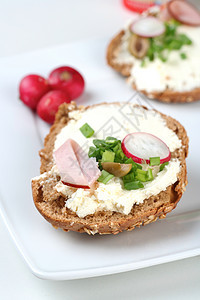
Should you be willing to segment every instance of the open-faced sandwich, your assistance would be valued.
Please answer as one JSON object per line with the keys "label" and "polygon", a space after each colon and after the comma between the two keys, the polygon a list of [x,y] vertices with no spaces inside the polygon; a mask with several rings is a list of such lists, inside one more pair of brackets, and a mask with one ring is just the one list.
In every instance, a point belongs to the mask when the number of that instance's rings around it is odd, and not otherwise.
{"label": "open-faced sandwich", "polygon": [[90,234],[116,234],[124,230],[131,230],[135,228],[155,221],[159,218],[164,218],[166,214],[175,208],[183,193],[187,184],[186,159],[188,151],[188,139],[185,129],[178,121],[155,110],[148,110],[147,108],[129,103],[103,103],[86,107],[78,106],[73,102],[69,104],[61,104],[55,122],[45,140],[44,147],[40,152],[41,160],[41,175],[32,179],[32,187],[34,203],[40,213],[55,227],[59,227],[66,231],[86,232]]}
{"label": "open-faced sandwich", "polygon": [[139,16],[133,21],[131,20],[120,33],[112,39],[107,49],[107,63],[114,69],[126,77],[133,88],[151,98],[166,102],[191,102],[200,99],[200,13],[192,5],[185,1],[181,0],[171,0],[164,6],[160,8],[156,7]]}

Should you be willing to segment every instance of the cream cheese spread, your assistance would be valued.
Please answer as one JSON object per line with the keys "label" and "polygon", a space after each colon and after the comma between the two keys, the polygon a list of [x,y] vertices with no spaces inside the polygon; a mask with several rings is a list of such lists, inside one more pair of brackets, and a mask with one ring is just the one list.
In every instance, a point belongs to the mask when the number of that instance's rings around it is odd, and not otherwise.
{"label": "cream cheese spread", "polygon": [[158,194],[162,191],[166,190],[167,187],[172,184],[177,180],[177,175],[180,170],[180,163],[177,159],[169,162],[169,165],[165,167],[164,171],[159,172],[154,180],[148,183],[144,183],[144,188],[141,189],[128,191],[123,189],[122,183],[121,179],[115,177],[106,184],[100,183],[97,189],[91,194],[90,190],[78,189],[73,193],[72,193],[70,188],[65,185],[61,183],[57,183],[56,190],[69,198],[66,202],[66,206],[73,211],[80,217],[84,217],[97,211],[112,211],[119,212],[125,214],[129,214],[134,204],[139,204],[150,197]]}
{"label": "cream cheese spread", "polygon": [[[199,56],[200,48],[200,27],[195,27],[182,25],[177,28],[177,32],[186,34],[192,41],[192,45],[183,46],[180,50],[175,50],[170,52],[167,62],[163,62],[158,58],[151,62],[146,62],[145,67],[141,67],[141,59],[136,58],[128,52],[128,47],[130,35],[130,32],[127,25],[125,29],[125,34],[122,39],[121,45],[118,52],[116,54],[116,63],[121,64],[132,64],[131,74],[128,80],[131,85],[133,82],[138,90],[144,90],[149,93],[154,92],[161,92],[167,89],[179,92],[187,92],[200,87],[200,54]],[[187,57],[186,59],[181,59],[180,53],[185,53]]]}
{"label": "cream cheese spread", "polygon": [[[104,139],[108,136],[112,136],[122,140],[126,134],[139,131],[151,133],[163,140],[168,146],[171,152],[181,147],[181,142],[175,133],[166,126],[166,123],[159,113],[150,110],[146,110],[141,107],[121,103],[119,104],[97,105],[81,111],[73,111],[69,113],[69,117],[72,118],[57,136],[55,141],[54,150],[58,149],[67,139],[72,138],[86,151],[91,147],[93,138]],[[106,210],[120,212],[126,214],[130,213],[132,205],[141,203],[151,196],[158,194],[172,184],[177,180],[177,175],[180,170],[180,162],[176,159],[170,161],[168,166],[165,167],[163,171],[159,172],[153,181],[144,184],[144,188],[136,190],[128,191],[123,189],[121,178],[114,178],[106,184],[98,183],[98,187],[93,191],[89,190],[85,190],[81,188],[75,189],[65,185],[60,182],[55,186],[56,191],[68,197],[65,205],[80,217],[84,217],[97,211],[102,210]],[[86,122],[94,129],[95,133],[92,138],[86,139],[82,134],[79,129]]]}

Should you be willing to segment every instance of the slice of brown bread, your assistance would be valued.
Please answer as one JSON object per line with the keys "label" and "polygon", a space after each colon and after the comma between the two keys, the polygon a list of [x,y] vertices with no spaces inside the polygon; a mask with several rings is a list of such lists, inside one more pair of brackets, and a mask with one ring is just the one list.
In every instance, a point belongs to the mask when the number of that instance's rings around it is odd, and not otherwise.
{"label": "slice of brown bread", "polygon": [[[55,141],[57,135],[63,127],[67,125],[69,119],[68,115],[69,111],[81,109],[74,103],[61,105],[57,114],[55,122],[51,128],[49,133],[45,139],[44,148],[40,151],[41,163],[41,174],[44,173],[43,176],[32,179],[32,185],[33,199],[36,207],[46,220],[50,222],[55,228],[59,227],[66,231],[70,230],[80,232],[86,232],[89,234],[93,234],[97,233],[102,234],[116,234],[124,230],[131,230],[141,225],[145,225],[155,221],[159,218],[165,218],[166,214],[174,209],[179,201],[184,191],[187,184],[187,175],[185,159],[188,153],[188,138],[184,127],[176,120],[168,116],[161,114],[166,121],[167,126],[176,133],[178,137],[182,142],[182,148],[175,150],[172,154],[172,158],[178,158],[181,163],[181,168],[176,181],[173,185],[168,186],[166,190],[161,192],[157,195],[144,200],[143,204],[133,205],[131,212],[127,215],[118,212],[108,211],[100,211],[80,219],[73,211],[65,207],[66,198],[53,189],[60,179],[58,175],[50,173],[53,163],[53,159],[52,155]],[[90,106],[85,108],[90,109]]]}
{"label": "slice of brown bread", "polygon": [[[138,90],[140,92],[152,99],[155,99],[164,102],[178,102],[182,103],[187,102],[192,102],[200,99],[200,87],[186,92],[179,92],[168,89],[162,92],[152,92],[150,93],[144,90]],[[122,39],[125,33],[125,31],[123,30],[115,36],[108,45],[107,52],[106,56],[108,65],[109,65],[114,69],[123,75],[123,76],[128,77],[130,76],[130,71],[132,67],[132,64],[121,64],[116,62],[116,59],[122,43]],[[132,84],[133,89],[137,90],[135,84]]]}

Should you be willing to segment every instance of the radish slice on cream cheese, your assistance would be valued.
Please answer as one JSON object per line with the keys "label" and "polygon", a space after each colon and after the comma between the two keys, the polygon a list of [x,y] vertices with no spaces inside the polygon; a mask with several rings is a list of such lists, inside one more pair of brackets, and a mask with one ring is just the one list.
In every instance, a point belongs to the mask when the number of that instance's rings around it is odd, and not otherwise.
{"label": "radish slice on cream cheese", "polygon": [[58,148],[53,154],[55,162],[61,177],[61,181],[66,185],[78,188],[87,188],[91,187],[101,174],[100,169],[99,171],[98,165],[95,158],[89,158],[87,154],[82,149],[74,140],[68,139],[65,143]]}
{"label": "radish slice on cream cheese", "polygon": [[191,4],[185,1],[179,0],[173,0],[169,2],[168,2],[167,6],[170,14],[177,20],[182,23],[187,25],[194,26],[199,26],[200,24],[200,14],[196,8]]}
{"label": "radish slice on cream cheese", "polygon": [[122,144],[122,149],[125,155],[129,158],[131,157],[136,163],[143,163],[145,160],[149,165],[150,161],[150,157],[160,157],[160,162],[161,164],[170,160],[171,156],[170,150],[167,146],[162,140],[155,136],[151,134],[143,132],[138,132],[129,134],[123,139]]}
{"label": "radish slice on cream cheese", "polygon": [[135,34],[142,37],[153,37],[158,36],[164,33],[165,31],[165,27],[163,22],[157,18],[156,18],[152,16],[146,16],[148,17],[143,17],[137,20],[130,25],[130,31]]}

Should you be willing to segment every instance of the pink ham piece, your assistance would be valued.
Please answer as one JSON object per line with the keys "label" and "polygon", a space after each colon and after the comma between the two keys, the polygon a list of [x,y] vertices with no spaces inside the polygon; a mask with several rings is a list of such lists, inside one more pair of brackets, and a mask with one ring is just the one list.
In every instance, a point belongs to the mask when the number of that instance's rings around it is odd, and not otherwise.
{"label": "pink ham piece", "polygon": [[89,158],[86,152],[85,153],[78,143],[71,139],[69,139],[62,145],[53,153],[55,162],[61,177],[61,180],[64,184],[78,188],[90,188],[98,178],[101,174],[100,169],[99,171],[98,164],[95,158]]}
{"label": "pink ham piece", "polygon": [[192,26],[200,26],[200,14],[198,10],[191,4],[186,1],[180,0],[172,0],[167,3],[167,6],[170,14],[178,21],[184,24]]}
{"label": "pink ham piece", "polygon": [[165,4],[161,6],[161,9],[159,15],[159,19],[163,21],[164,22],[166,22],[172,19],[172,15],[170,13],[168,9],[167,4]]}

